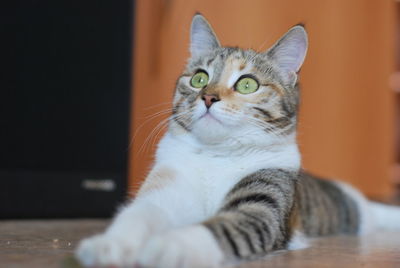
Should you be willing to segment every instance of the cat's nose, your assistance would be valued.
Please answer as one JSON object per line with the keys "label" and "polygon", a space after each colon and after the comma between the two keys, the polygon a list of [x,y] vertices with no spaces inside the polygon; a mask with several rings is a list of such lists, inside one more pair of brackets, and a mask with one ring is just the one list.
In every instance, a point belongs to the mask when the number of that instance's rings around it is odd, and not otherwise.
{"label": "cat's nose", "polygon": [[202,97],[202,99],[204,102],[207,108],[210,108],[213,103],[220,101],[219,97],[215,95],[208,94],[204,94]]}

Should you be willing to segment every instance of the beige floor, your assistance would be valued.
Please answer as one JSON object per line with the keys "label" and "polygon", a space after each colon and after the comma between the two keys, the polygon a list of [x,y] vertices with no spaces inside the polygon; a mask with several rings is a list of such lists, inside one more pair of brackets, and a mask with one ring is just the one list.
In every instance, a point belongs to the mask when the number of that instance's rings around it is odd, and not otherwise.
{"label": "beige floor", "polygon": [[[100,220],[52,220],[48,221],[0,221],[0,268],[11,268],[27,267],[32,268],[45,268],[49,267],[76,268],[76,264],[72,261],[71,254],[79,239],[102,230],[108,221]],[[242,265],[239,268],[283,267],[302,267],[306,268],[315,267],[377,267],[381,268],[390,267],[400,267],[400,233],[380,232],[362,238],[352,237],[331,237],[318,239],[312,242],[312,246],[307,249],[296,251],[277,253],[268,257],[264,260]]]}

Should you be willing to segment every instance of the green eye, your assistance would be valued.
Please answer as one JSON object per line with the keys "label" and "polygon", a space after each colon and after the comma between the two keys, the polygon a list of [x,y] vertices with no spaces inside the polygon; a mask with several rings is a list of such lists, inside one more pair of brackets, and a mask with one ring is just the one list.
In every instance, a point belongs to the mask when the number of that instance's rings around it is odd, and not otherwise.
{"label": "green eye", "polygon": [[208,84],[208,80],[209,80],[208,74],[202,71],[199,71],[192,77],[190,83],[192,87],[197,88],[202,88]]}
{"label": "green eye", "polygon": [[235,85],[235,90],[242,94],[248,94],[253,93],[257,90],[259,86],[257,81],[255,79],[248,77],[247,77],[240,79]]}

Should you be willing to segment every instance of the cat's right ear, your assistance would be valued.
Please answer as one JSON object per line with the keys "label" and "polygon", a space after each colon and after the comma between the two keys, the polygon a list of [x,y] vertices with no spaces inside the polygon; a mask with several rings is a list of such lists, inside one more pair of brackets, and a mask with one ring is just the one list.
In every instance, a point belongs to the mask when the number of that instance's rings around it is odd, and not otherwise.
{"label": "cat's right ear", "polygon": [[220,47],[220,44],[213,30],[210,25],[204,17],[200,14],[196,14],[192,19],[191,30],[191,39],[190,50],[192,57],[200,57],[206,54],[215,49]]}

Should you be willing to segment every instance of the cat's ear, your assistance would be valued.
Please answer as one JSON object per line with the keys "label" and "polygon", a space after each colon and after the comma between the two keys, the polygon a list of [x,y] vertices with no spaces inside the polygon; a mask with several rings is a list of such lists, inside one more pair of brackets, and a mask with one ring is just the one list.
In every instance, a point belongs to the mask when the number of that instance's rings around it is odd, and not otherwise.
{"label": "cat's ear", "polygon": [[204,17],[200,14],[196,14],[192,19],[191,30],[191,39],[190,50],[192,57],[198,57],[202,56],[221,46],[213,30],[210,25]]}
{"label": "cat's ear", "polygon": [[307,34],[304,27],[299,25],[293,27],[279,40],[266,52],[268,58],[273,60],[278,67],[284,74],[286,81],[291,84],[296,82],[297,77],[297,73],[300,69],[302,65],[306,55],[308,44],[308,39]]}

